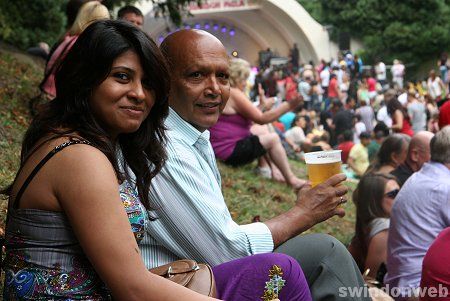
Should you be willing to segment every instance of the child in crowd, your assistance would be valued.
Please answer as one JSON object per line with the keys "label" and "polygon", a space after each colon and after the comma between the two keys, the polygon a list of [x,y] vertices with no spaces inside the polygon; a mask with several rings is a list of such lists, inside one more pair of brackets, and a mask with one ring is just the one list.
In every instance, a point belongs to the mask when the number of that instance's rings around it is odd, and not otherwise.
{"label": "child in crowd", "polygon": [[349,153],[348,162],[347,162],[349,166],[354,173],[355,177],[361,177],[366,171],[369,166],[369,162],[367,146],[371,143],[371,136],[369,132],[364,132],[359,135],[360,142],[354,145]]}

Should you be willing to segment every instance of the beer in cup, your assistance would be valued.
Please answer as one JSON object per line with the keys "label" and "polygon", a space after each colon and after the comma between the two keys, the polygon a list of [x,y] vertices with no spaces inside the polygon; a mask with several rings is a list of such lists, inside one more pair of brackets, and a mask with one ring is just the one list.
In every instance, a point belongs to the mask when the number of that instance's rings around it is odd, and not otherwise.
{"label": "beer in cup", "polygon": [[312,186],[313,187],[325,181],[333,175],[341,173],[341,150],[334,150],[332,151],[321,151],[315,152],[305,153],[305,160],[307,168],[308,176]]}

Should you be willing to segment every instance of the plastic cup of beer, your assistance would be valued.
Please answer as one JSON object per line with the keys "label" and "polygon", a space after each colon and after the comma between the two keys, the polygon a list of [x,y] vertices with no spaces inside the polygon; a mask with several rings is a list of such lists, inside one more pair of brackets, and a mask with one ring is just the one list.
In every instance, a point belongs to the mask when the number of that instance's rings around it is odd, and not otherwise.
{"label": "plastic cup of beer", "polygon": [[325,181],[333,175],[341,173],[341,150],[334,150],[332,151],[321,151],[315,152],[305,153],[305,160],[307,168],[308,176],[312,186],[313,187]]}

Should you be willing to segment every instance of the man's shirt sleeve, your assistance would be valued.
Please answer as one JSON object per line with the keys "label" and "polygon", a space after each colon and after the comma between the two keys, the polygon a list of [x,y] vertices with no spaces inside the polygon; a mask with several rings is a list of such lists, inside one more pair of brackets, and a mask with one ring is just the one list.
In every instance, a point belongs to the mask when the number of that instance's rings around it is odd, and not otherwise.
{"label": "man's shirt sleeve", "polygon": [[156,214],[156,220],[150,222],[149,233],[158,243],[181,258],[191,258],[215,265],[238,258],[254,254],[272,252],[274,247],[271,232],[263,222],[240,226],[233,221],[223,198],[220,185],[209,170],[202,169],[194,153],[187,151],[172,154],[161,171],[152,181],[150,192],[150,198]]}

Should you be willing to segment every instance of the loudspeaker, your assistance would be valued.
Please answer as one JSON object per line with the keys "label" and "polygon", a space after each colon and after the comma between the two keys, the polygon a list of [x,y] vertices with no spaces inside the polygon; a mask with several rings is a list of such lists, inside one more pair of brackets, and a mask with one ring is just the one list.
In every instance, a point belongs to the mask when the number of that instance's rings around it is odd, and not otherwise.
{"label": "loudspeaker", "polygon": [[338,41],[339,46],[339,50],[350,50],[350,33],[348,32],[340,32],[339,35],[339,43]]}

